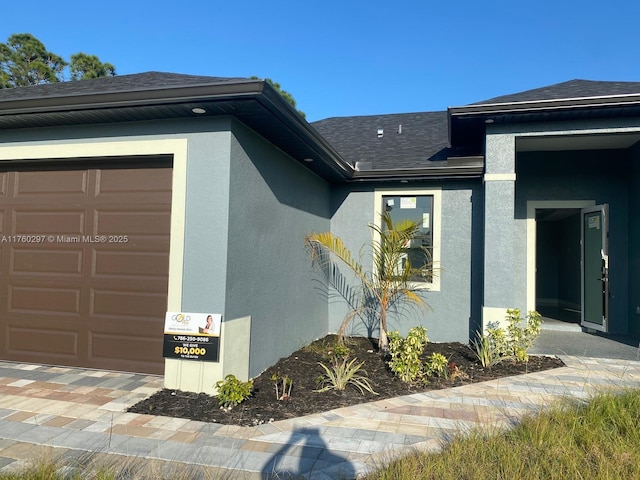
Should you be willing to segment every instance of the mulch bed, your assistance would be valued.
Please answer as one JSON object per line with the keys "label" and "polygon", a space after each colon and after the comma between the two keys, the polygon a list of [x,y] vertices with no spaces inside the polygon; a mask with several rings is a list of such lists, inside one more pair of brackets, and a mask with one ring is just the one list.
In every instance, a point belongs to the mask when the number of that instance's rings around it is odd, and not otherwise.
{"label": "mulch bed", "polygon": [[[437,351],[449,360],[451,368],[463,373],[452,379],[430,378],[428,384],[408,385],[394,376],[377,350],[377,339],[355,337],[347,339],[347,344],[351,351],[351,356],[365,362],[363,367],[377,396],[366,392],[363,396],[355,387],[349,386],[343,391],[315,392],[318,388],[317,380],[324,372],[318,362],[329,364],[330,352],[335,342],[335,336],[329,335],[279,361],[255,379],[253,395],[247,400],[229,411],[220,410],[216,397],[207,395],[164,389],[129,408],[128,412],[176,417],[215,423],[249,426],[306,415],[361,403],[430,390],[446,388],[564,366],[561,360],[551,357],[531,356],[526,364],[504,361],[486,370],[480,365],[470,347],[460,343],[429,343],[423,354],[424,360]],[[288,400],[277,400],[274,383],[271,379],[274,373],[287,376],[293,380],[291,396]]]}

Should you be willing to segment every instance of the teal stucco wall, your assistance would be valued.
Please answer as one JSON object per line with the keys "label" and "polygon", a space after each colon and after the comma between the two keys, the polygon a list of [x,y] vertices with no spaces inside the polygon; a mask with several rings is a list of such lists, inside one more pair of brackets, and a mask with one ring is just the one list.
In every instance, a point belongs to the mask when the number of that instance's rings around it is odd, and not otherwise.
{"label": "teal stucco wall", "polygon": [[251,335],[250,376],[256,375],[282,357],[327,333],[327,297],[323,285],[317,282],[304,246],[304,236],[314,231],[328,231],[330,224],[330,185],[238,122],[233,123],[230,158],[230,187],[229,194],[226,289],[226,317],[230,319],[247,315],[252,316]]}
{"label": "teal stucco wall", "polygon": [[[418,325],[427,326],[429,340],[437,342],[459,341],[467,343],[479,325],[481,312],[482,220],[483,199],[482,186],[480,181],[431,182],[409,183],[350,185],[335,188],[332,194],[332,209],[331,232],[342,238],[354,255],[359,256],[365,268],[371,268],[372,262],[370,248],[371,232],[367,225],[374,222],[374,195],[376,188],[416,190],[422,188],[442,188],[441,212],[433,212],[441,217],[441,258],[439,271],[440,291],[423,291],[422,295],[428,307],[421,309],[401,303],[388,317],[388,328],[406,334],[411,327]],[[357,283],[343,267],[345,279],[342,288],[347,295],[342,294],[335,289],[331,289],[329,301],[329,330],[336,332],[349,310],[348,303],[345,297],[354,292]],[[350,332],[355,334],[378,336],[377,323],[359,317],[352,321]]]}
{"label": "teal stucco wall", "polygon": [[637,338],[640,337],[640,143],[636,143],[629,151],[629,160],[630,166],[628,179],[629,183],[629,332]]}

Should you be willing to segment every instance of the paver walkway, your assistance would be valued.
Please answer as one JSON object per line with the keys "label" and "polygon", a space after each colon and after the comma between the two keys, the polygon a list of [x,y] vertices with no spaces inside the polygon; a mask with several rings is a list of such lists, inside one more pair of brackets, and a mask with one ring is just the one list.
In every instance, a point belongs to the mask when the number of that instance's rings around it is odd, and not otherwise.
{"label": "paver walkway", "polygon": [[563,357],[567,367],[448,389],[404,396],[253,427],[226,426],[174,418],[125,413],[125,408],[163,387],[161,377],[37,365],[0,362],[0,469],[13,470],[45,455],[65,459],[65,465],[87,464],[114,465],[131,473],[120,478],[264,478],[304,478],[323,479],[350,478],[368,472],[397,455],[412,449],[438,449],[452,433],[481,425],[509,426],[524,414],[537,411],[561,397],[586,398],[596,390],[640,385],[640,361]]}

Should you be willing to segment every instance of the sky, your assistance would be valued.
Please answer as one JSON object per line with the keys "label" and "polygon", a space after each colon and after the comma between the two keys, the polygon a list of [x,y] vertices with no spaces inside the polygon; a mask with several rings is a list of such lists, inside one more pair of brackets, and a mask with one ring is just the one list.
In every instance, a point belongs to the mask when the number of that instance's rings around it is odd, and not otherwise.
{"label": "sky", "polygon": [[640,81],[640,3],[636,0],[540,0],[532,1],[498,0],[433,1],[429,0],[329,0],[319,1],[189,0],[94,0],[32,0],[28,2],[4,2],[0,14],[0,42],[5,42],[12,33],[31,33],[51,51],[66,59],[80,51],[98,56],[103,61],[114,64],[118,75],[155,71],[227,77],[250,77],[271,78],[292,94],[309,121],[332,117],[445,110],[450,106],[460,106],[490,98],[575,79],[625,81]]}

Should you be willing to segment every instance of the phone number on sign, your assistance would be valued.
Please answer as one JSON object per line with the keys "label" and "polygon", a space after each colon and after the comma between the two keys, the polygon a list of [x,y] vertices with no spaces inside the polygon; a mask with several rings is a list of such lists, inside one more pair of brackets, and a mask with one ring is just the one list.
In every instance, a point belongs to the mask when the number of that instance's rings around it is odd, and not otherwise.
{"label": "phone number on sign", "polygon": [[129,235],[49,235],[0,235],[0,243],[28,243],[32,244],[41,243],[129,243]]}

